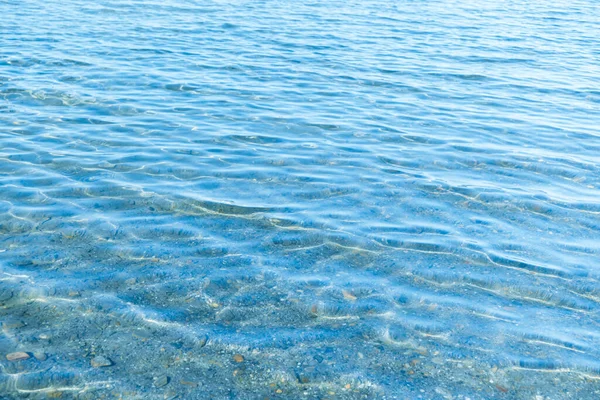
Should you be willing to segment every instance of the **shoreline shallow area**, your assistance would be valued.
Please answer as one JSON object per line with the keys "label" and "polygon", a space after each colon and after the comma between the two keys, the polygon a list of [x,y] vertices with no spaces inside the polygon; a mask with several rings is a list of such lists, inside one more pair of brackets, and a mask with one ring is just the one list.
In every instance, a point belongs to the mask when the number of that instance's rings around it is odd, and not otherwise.
{"label": "shoreline shallow area", "polygon": [[600,8],[590,0],[553,4],[543,1],[324,1],[245,0],[219,1],[75,0],[5,0],[0,3],[0,385],[0,399],[251,399],[600,400],[600,73]]}

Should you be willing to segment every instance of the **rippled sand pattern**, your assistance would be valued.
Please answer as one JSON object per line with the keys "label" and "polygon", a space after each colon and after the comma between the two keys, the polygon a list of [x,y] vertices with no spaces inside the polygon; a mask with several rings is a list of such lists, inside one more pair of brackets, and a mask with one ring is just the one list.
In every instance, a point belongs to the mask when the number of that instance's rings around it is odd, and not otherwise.
{"label": "rippled sand pattern", "polygon": [[595,1],[265,1],[107,1],[3,0],[0,8],[0,399],[264,399],[599,399],[600,393],[600,9]]}

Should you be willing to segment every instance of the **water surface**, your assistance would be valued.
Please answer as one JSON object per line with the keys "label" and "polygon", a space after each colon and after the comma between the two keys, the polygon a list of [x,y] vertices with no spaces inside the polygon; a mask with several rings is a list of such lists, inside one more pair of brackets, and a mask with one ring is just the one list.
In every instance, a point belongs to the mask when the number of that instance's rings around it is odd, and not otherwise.
{"label": "water surface", "polygon": [[[595,399],[600,398],[600,65],[599,9],[595,1],[354,1],[281,1],[1,0],[0,13],[0,398],[245,399]],[[8,361],[6,354],[25,351],[29,359]]]}

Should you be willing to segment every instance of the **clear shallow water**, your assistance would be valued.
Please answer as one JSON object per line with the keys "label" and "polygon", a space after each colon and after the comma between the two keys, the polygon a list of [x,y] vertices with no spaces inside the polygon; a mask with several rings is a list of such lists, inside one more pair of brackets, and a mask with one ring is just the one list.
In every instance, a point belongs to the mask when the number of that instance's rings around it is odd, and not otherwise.
{"label": "clear shallow water", "polygon": [[[590,0],[558,5],[543,1],[348,1],[296,2],[284,1],[174,2],[126,1],[8,1],[0,2],[0,317],[0,398],[151,399],[257,398],[594,399],[600,397],[600,80],[599,8]],[[8,361],[6,354],[27,351],[28,360]],[[112,365],[100,368],[98,356],[107,357]]]}

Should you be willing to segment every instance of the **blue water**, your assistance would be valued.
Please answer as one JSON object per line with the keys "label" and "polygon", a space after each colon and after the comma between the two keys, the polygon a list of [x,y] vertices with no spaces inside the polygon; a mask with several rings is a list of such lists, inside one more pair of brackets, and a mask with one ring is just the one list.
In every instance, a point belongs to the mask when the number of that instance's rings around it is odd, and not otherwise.
{"label": "blue water", "polygon": [[0,398],[5,399],[226,399],[599,399],[600,393],[600,8],[595,1],[409,1],[289,1],[1,0],[0,13]]}

